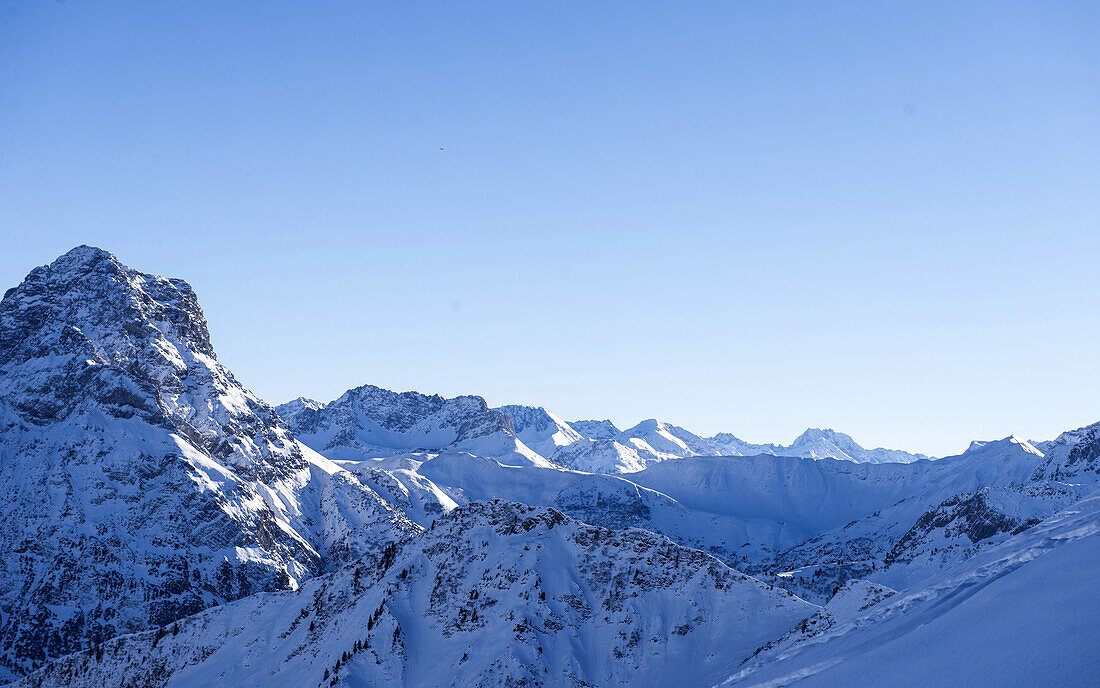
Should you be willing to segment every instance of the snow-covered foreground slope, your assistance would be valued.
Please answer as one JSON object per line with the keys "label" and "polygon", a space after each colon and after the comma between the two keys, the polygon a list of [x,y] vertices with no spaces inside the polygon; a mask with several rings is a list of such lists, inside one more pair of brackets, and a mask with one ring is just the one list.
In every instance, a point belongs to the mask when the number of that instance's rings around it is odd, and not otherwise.
{"label": "snow-covered foreground slope", "polygon": [[360,459],[391,456],[414,451],[466,451],[511,465],[552,466],[550,462],[519,440],[508,416],[490,408],[481,397],[465,396],[449,399],[412,392],[395,393],[368,384],[348,391],[333,402],[323,404],[303,397],[276,408],[303,443],[333,459]]}
{"label": "snow-covered foreground slope", "polygon": [[0,532],[0,680],[120,633],[159,625],[215,605],[260,591],[292,588],[311,575],[411,536],[418,528],[349,473],[300,445],[273,410],[246,390],[217,362],[195,294],[185,282],[135,272],[99,248],[81,247],[34,271],[0,301],[0,513],[5,526]]}
{"label": "snow-covered foreground slope", "polygon": [[947,570],[913,590],[891,596],[842,623],[803,635],[794,643],[780,643],[759,653],[721,685],[746,687],[878,685],[899,686],[1095,686],[1100,675],[1100,635],[1096,628],[1100,605],[1100,498],[1086,499],[1009,540]]}
{"label": "snow-covered foreground slope", "polygon": [[17,685],[39,688],[58,686],[329,686],[611,686],[710,686],[732,673],[757,648],[818,608],[730,569],[715,559],[642,530],[611,531],[578,523],[553,510],[496,501],[462,506],[436,522],[435,527],[387,556],[379,565],[352,565],[335,574],[312,580],[296,592],[260,595],[193,616],[159,631],[127,636],[51,665]]}

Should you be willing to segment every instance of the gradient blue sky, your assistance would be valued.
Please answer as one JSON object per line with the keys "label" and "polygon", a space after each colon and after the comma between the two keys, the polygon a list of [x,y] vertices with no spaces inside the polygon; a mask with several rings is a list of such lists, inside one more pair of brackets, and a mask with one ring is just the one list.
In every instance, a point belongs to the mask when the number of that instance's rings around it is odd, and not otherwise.
{"label": "gradient blue sky", "polygon": [[220,359],[271,403],[303,395],[328,400],[359,383],[544,405],[566,418],[609,417],[624,427],[652,415],[706,434],[728,430],[751,441],[788,441],[808,425],[841,428],[862,442],[942,455],[962,451],[970,440],[1016,434],[1041,439],[1100,418],[1100,5],[1094,2],[883,3],[581,2],[190,3],[38,2],[3,0],[0,14],[0,285],[13,286],[32,268],[83,242],[103,246],[135,268],[188,279],[198,291]]}

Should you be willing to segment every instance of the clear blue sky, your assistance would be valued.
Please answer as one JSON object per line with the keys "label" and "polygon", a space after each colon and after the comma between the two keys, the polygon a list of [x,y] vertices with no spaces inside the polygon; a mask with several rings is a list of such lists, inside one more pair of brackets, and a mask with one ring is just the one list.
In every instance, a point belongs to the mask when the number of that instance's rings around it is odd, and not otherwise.
{"label": "clear blue sky", "polygon": [[882,3],[586,2],[162,3],[3,1],[0,10],[0,284],[12,287],[32,268],[83,242],[103,246],[136,268],[188,279],[199,292],[221,360],[273,404],[301,395],[328,400],[359,383],[544,405],[566,418],[609,417],[625,427],[651,415],[706,433],[729,430],[749,440],[787,442],[808,425],[844,429],[861,442],[941,454],[960,452],[971,439],[1019,434],[1040,439],[1100,418],[1100,4],[1094,2]]}

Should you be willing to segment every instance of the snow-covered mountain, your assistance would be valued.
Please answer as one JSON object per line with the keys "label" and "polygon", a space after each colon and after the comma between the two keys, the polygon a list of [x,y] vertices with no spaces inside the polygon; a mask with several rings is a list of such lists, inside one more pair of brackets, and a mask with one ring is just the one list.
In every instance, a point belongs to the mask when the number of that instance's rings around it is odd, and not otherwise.
{"label": "snow-covered mountain", "polygon": [[412,452],[464,451],[512,465],[558,466],[593,473],[618,474],[636,472],[661,461],[699,456],[745,456],[761,454],[841,459],[862,463],[908,462],[929,457],[896,450],[863,448],[847,435],[831,430],[808,429],[791,446],[750,444],[726,433],[705,439],[681,427],[653,419],[646,420],[623,432],[608,420],[567,422],[542,406],[508,405],[490,409],[480,396],[462,396],[451,399],[414,392],[396,393],[367,384],[350,390],[333,402],[325,403],[301,397],[276,408],[302,442],[330,458],[344,461],[386,457]]}
{"label": "snow-covered mountain", "polygon": [[752,456],[762,454],[781,456],[842,459],[859,463],[905,463],[930,458],[924,455],[882,448],[868,449],[862,447],[846,434],[827,429],[808,429],[790,445],[748,443],[726,432],[707,438],[695,434],[684,428],[654,419],[645,420],[624,431],[608,420],[585,420],[568,422],[542,407],[510,405],[497,408],[510,419],[520,439],[528,446],[557,465],[587,472],[612,474],[633,473],[661,461],[700,456]]}
{"label": "snow-covered mountain", "polygon": [[496,409],[509,418],[521,440],[557,465],[576,470],[594,473],[626,473],[641,470],[648,462],[661,459],[651,452],[643,456],[638,450],[623,439],[617,429],[613,429],[613,434],[605,435],[597,431],[597,436],[587,436],[559,417],[544,408],[518,405],[509,405]]}
{"label": "snow-covered mountain", "polygon": [[462,396],[449,399],[412,392],[395,393],[368,384],[348,391],[334,401],[324,404],[303,397],[276,408],[303,443],[333,459],[358,459],[382,457],[417,451],[466,451],[495,459],[508,465],[551,466],[550,462],[519,440],[509,416],[488,407],[484,399],[476,396]]}
{"label": "snow-covered mountain", "polygon": [[994,442],[974,442],[964,454],[931,463],[943,472],[925,474],[921,486],[911,486],[897,502],[821,534],[779,554],[774,564],[765,564],[765,568],[788,571],[786,585],[808,599],[820,599],[837,583],[851,577],[866,577],[892,587],[907,588],[975,554],[1010,539],[1095,491],[1100,485],[1095,477],[1071,483],[1043,476],[1043,469],[1050,461],[1026,441],[1011,437]]}
{"label": "snow-covered mountain", "polygon": [[584,439],[581,435],[560,418],[544,408],[515,405],[510,405],[495,408],[510,420],[514,431],[518,438],[527,446],[545,457],[553,457],[559,449]]}
{"label": "snow-covered mountain", "polygon": [[1100,673],[1093,623],[1100,601],[1093,579],[1100,571],[1100,422],[1036,445],[1014,437],[972,443],[966,453],[933,461],[912,453],[863,448],[842,432],[809,429],[790,445],[752,445],[726,433],[707,438],[652,418],[624,431],[608,421],[566,421],[544,408],[515,405],[492,409],[478,396],[451,398],[359,386],[329,404],[302,398],[273,409],[248,391],[216,359],[196,296],[185,282],[136,272],[98,248],[80,247],[32,273],[0,301],[0,518],[0,682],[16,678],[21,686],[368,685],[372,686],[841,685],[871,682],[886,685],[1091,685]]}
{"label": "snow-covered mountain", "polygon": [[374,565],[352,564],[337,573],[312,580],[296,592],[256,596],[194,616],[163,629],[127,636],[53,664],[17,685],[39,688],[57,687],[338,685],[507,686],[712,685],[733,673],[755,649],[819,608],[737,572],[713,558],[643,530],[612,531],[577,522],[553,510],[491,500],[455,509],[431,529]]}
{"label": "snow-covered mountain", "polygon": [[1067,487],[1090,487],[1100,482],[1100,422],[1062,433],[1054,440],[1046,443],[1045,460],[1033,478],[1057,483]]}
{"label": "snow-covered mountain", "polygon": [[882,448],[867,449],[855,442],[851,436],[831,429],[810,428],[805,431],[789,445],[763,444],[755,444],[743,441],[729,433],[720,433],[708,439],[711,448],[718,454],[745,456],[764,454],[818,458],[830,458],[854,461],[860,463],[904,463],[931,458],[926,455]]}
{"label": "snow-covered mountain", "polygon": [[411,536],[418,528],[345,470],[299,445],[275,411],[246,390],[216,359],[196,296],[187,283],[132,271],[105,251],[83,245],[35,271],[0,300],[0,516],[7,525],[0,533],[0,678],[19,675],[51,659],[125,632],[161,625],[212,606],[262,591],[295,588],[308,577]]}

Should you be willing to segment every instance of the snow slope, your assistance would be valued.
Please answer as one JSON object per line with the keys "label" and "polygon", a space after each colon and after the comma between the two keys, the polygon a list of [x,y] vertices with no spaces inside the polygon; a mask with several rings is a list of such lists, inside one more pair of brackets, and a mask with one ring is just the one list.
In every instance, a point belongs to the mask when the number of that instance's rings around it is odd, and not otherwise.
{"label": "snow slope", "polygon": [[782,632],[818,608],[728,568],[715,559],[642,530],[611,531],[578,523],[553,510],[496,501],[461,506],[376,566],[356,565],[307,583],[297,592],[255,596],[184,620],[160,631],[126,636],[48,666],[16,686],[240,686],[296,685],[401,686],[509,686],[710,685],[726,676],[762,642]]}
{"label": "snow slope", "polygon": [[934,461],[925,460],[907,464],[891,463],[871,464],[829,459],[812,459],[763,455],[751,457],[698,457],[685,461],[659,463],[629,477],[633,482],[668,495],[687,507],[703,511],[733,516],[774,519],[805,533],[821,532],[867,515],[907,498],[917,497],[927,501],[934,501],[981,486],[1022,480],[1028,477],[1042,458],[1025,451],[1013,452],[1010,457],[994,460],[989,456],[966,455]]}
{"label": "snow slope", "polygon": [[916,589],[892,596],[851,619],[791,645],[778,645],[760,652],[720,686],[806,686],[879,685],[900,686],[960,685],[973,686],[1094,686],[1100,673],[1100,657],[1096,619],[1100,617],[1100,592],[1094,584],[1100,574],[1100,498],[1090,498],[1054,515],[1025,532],[943,572]]}

